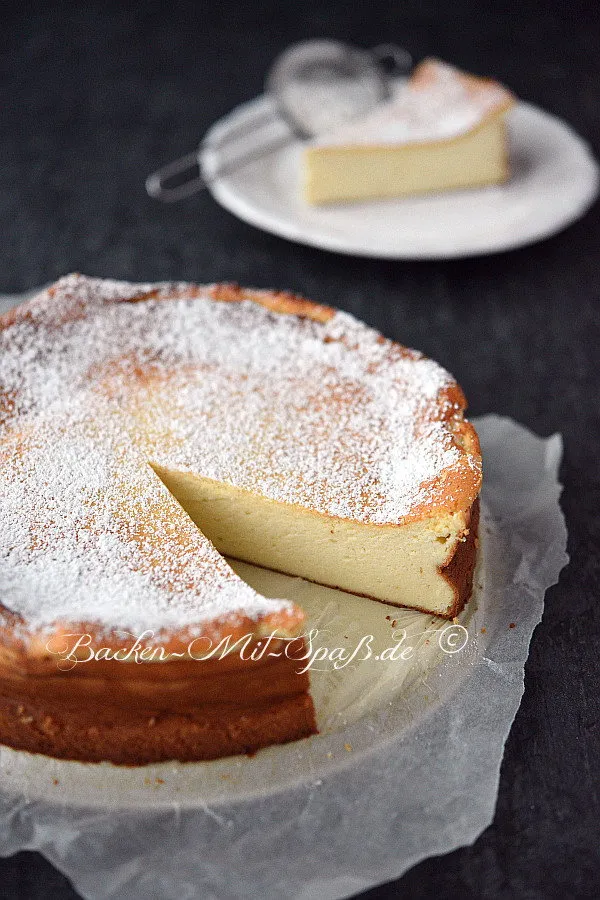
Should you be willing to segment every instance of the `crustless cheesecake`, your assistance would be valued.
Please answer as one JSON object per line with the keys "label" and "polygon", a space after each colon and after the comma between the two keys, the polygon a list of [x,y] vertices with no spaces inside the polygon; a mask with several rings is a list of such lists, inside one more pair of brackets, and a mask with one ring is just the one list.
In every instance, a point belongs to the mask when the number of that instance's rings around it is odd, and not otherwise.
{"label": "crustless cheesecake", "polygon": [[[300,673],[305,614],[290,601],[263,598],[234,573],[225,555],[375,599],[452,618],[470,597],[476,550],[481,461],[476,432],[463,416],[465,399],[455,380],[437,364],[385,338],[348,315],[289,294],[221,286],[129,284],[70,275],[0,320],[0,741],[13,747],[73,759],[138,764],[165,759],[209,759],[304,737],[316,730],[307,672]],[[57,665],[58,653],[83,632],[93,647],[113,649],[148,631],[170,655],[167,661],[119,662],[100,656],[70,669]],[[187,654],[190,642],[235,640],[247,636],[252,650],[271,636],[271,648],[287,651],[248,658],[234,652],[201,663]]]}

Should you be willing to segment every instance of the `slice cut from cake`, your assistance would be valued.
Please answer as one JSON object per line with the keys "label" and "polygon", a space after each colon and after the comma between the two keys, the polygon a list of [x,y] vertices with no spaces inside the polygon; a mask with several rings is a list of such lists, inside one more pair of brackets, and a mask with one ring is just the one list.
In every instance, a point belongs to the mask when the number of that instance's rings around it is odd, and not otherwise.
{"label": "slice cut from cake", "polygon": [[[168,759],[208,759],[309,735],[316,730],[307,672],[302,670],[304,613],[294,602],[261,597],[232,571],[223,554],[357,593],[451,618],[470,597],[475,559],[481,461],[476,434],[463,415],[466,400],[453,378],[434,362],[387,339],[350,316],[288,294],[189,284],[138,285],[69,276],[0,321],[0,741],[19,748],[75,759],[138,763]],[[199,663],[195,655],[220,644],[232,651]],[[138,639],[150,656],[133,649]]]}
{"label": "slice cut from cake", "polygon": [[380,106],[368,116],[323,136],[305,150],[303,155],[304,197],[309,204],[316,205],[446,191],[503,183],[509,176],[509,157],[505,117],[515,101],[511,93],[497,82],[467,74],[438,60],[428,59],[419,65],[406,85],[399,89],[393,99]]}

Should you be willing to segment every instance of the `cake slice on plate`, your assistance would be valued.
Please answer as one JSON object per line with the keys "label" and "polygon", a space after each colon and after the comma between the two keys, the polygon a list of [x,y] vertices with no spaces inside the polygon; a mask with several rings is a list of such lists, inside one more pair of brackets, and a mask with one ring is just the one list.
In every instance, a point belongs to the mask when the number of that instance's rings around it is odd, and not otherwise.
{"label": "cake slice on plate", "polygon": [[464,73],[440,60],[428,59],[417,66],[408,83],[399,89],[395,97],[379,107],[366,117],[325,135],[306,148],[303,155],[304,195],[308,204],[317,205],[480,187],[505,182],[509,176],[509,158],[505,116],[515,101],[513,95],[498,82]]}

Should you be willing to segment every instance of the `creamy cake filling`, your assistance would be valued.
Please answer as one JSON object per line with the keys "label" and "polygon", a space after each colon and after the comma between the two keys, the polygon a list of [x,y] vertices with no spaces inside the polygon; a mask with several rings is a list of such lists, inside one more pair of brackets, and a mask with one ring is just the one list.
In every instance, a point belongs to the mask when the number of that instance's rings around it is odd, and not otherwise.
{"label": "creamy cake filling", "polygon": [[400,528],[393,525],[359,524],[348,520],[320,514],[308,509],[267,499],[224,483],[154,465],[155,470],[165,485],[219,552],[227,556],[329,586],[401,606],[421,608],[425,600],[430,611],[447,614],[455,602],[455,586],[439,576],[442,569],[454,556],[468,529],[462,512],[417,521]]}

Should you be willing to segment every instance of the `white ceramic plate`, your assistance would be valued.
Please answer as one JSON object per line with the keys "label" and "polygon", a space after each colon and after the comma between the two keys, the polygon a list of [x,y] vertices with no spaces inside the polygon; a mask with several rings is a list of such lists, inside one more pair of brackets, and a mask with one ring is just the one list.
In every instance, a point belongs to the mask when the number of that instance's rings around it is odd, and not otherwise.
{"label": "white ceramic plate", "polygon": [[251,140],[255,146],[286,135],[287,128],[274,114],[267,98],[261,97],[234,110],[211,128],[200,155],[204,173],[211,179],[210,190],[217,201],[236,216],[257,227],[296,242],[346,254],[389,259],[426,259],[464,257],[503,251],[535,242],[559,231],[583,215],[598,195],[599,168],[587,144],[563,121],[527,103],[520,102],[508,115],[512,176],[507,185],[423,197],[314,208],[303,203],[300,188],[300,157],[303,143],[292,139],[288,145],[229,173],[218,175],[219,170],[232,158],[230,146],[235,145],[236,153],[248,151]]}

